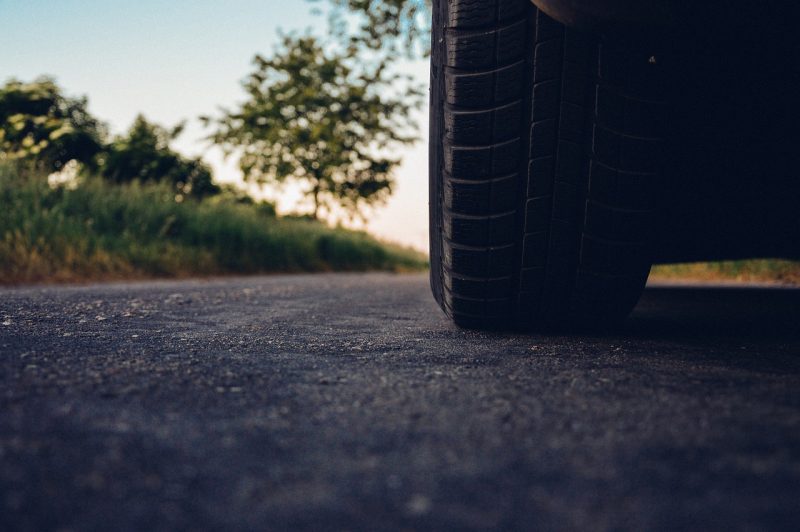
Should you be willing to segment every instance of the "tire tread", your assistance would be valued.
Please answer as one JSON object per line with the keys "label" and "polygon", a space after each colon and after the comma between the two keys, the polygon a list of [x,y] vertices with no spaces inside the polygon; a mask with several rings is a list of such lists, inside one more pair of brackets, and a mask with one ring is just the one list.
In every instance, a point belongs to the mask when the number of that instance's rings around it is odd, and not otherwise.
{"label": "tire tread", "polygon": [[650,191],[659,171],[663,141],[659,136],[665,108],[656,77],[642,72],[643,58],[599,39],[564,28],[532,6],[529,0],[434,0],[434,8],[445,27],[434,28],[434,59],[432,78],[435,95],[432,103],[431,230],[432,284],[439,303],[460,326],[478,327],[514,325],[525,328],[623,317],[637,299],[649,270],[649,230],[653,203]]}

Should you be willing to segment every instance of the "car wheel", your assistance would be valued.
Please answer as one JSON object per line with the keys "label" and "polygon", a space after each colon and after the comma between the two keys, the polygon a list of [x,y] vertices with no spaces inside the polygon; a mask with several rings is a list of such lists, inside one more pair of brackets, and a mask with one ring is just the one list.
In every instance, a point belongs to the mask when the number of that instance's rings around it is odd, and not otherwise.
{"label": "car wheel", "polygon": [[662,124],[665,112],[662,71],[658,55],[648,46],[617,42],[569,29],[538,10],[529,0],[434,0],[431,82],[430,137],[430,243],[432,291],[441,307],[460,326],[483,328],[520,328],[609,324],[626,316],[638,300],[649,272],[653,195],[662,163]]}

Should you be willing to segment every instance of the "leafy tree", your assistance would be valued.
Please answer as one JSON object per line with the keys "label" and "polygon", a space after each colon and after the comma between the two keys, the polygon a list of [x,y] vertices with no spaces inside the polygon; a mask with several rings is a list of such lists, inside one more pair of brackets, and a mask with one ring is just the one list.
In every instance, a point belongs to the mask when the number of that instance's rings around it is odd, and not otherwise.
{"label": "leafy tree", "polygon": [[220,145],[227,154],[238,154],[240,167],[247,179],[262,183],[279,184],[291,181],[302,183],[313,206],[313,217],[319,219],[324,209],[330,217],[340,206],[352,216],[365,216],[365,208],[385,200],[391,192],[393,181],[392,172],[401,160],[391,155],[393,147],[416,140],[408,133],[411,123],[409,115],[421,96],[418,89],[412,90],[408,98],[402,86],[409,78],[389,73],[384,62],[369,66],[360,61],[356,50],[326,50],[313,36],[284,36],[274,56],[269,59],[259,55],[254,58],[255,70],[243,83],[248,98],[234,110],[223,109],[222,117],[203,119],[216,130],[209,138]]}
{"label": "leafy tree", "polygon": [[134,180],[171,183],[179,194],[200,198],[218,193],[221,189],[213,182],[210,168],[199,159],[187,159],[171,149],[169,143],[182,133],[183,123],[172,129],[166,129],[147,121],[144,116],[138,114],[127,134],[114,140],[108,147],[101,165],[101,175],[114,183],[126,183]]}
{"label": "leafy tree", "polygon": [[29,84],[12,79],[0,88],[0,160],[31,163],[40,170],[54,172],[63,168],[66,163],[74,160],[92,166],[95,157],[101,150],[105,131],[105,126],[88,112],[86,98],[71,98],[64,96],[52,78],[42,77]]}
{"label": "leafy tree", "polygon": [[[333,8],[330,13],[333,30],[340,37],[346,38],[352,46],[358,47],[364,45],[369,49],[386,51],[391,56],[401,52],[410,57],[421,51],[426,56],[429,50],[429,42],[431,11],[431,0],[328,0]],[[351,31],[347,14],[351,15],[356,14],[357,31]],[[321,0],[309,0],[316,3]]]}

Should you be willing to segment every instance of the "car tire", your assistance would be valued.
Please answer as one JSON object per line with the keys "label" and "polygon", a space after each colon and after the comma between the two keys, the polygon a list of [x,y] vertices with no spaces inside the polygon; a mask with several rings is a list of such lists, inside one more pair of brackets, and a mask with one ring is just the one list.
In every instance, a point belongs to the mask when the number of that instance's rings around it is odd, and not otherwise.
{"label": "car tire", "polygon": [[653,48],[632,42],[617,42],[566,28],[537,9],[529,0],[434,0],[431,76],[430,137],[430,235],[431,285],[437,303],[458,325],[471,328],[531,328],[605,326],[626,317],[638,300],[650,270],[653,199],[663,160],[662,130],[665,112],[663,69]]}

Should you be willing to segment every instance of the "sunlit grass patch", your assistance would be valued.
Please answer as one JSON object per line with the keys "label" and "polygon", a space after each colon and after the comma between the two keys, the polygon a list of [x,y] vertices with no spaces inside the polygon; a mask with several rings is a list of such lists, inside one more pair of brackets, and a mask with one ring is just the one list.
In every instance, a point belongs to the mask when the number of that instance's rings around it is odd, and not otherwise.
{"label": "sunlit grass patch", "polygon": [[714,262],[661,265],[655,266],[651,273],[651,279],[661,279],[670,280],[683,279],[707,281],[774,282],[796,284],[800,285],[800,262],[796,261],[773,259],[752,259],[750,260],[741,260]]}
{"label": "sunlit grass patch", "polygon": [[87,178],[77,188],[49,186],[45,179],[23,179],[10,169],[0,167],[0,277],[2,283],[130,278],[157,276],[174,277],[201,275],[295,272],[382,270],[393,271],[419,270],[427,266],[425,257],[414,251],[380,242],[366,233],[331,227],[315,221],[275,217],[272,210],[256,205],[214,200],[175,202],[175,191],[165,185],[111,185],[95,178]]}

